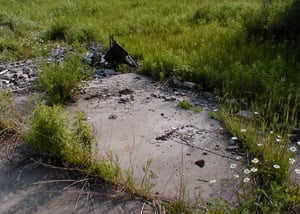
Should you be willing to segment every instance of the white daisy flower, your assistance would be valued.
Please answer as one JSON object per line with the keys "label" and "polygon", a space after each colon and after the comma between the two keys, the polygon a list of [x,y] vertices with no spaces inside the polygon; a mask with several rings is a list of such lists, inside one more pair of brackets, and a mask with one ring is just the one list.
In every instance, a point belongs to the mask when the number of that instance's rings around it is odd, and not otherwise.
{"label": "white daisy flower", "polygon": [[263,144],[259,143],[256,145],[259,147],[263,146]]}
{"label": "white daisy flower", "polygon": [[280,168],[280,166],[275,164],[274,166],[273,164],[273,168],[278,169]]}
{"label": "white daisy flower", "polygon": [[297,148],[293,146],[288,149],[292,152],[296,152],[297,150]]}
{"label": "white daisy flower", "polygon": [[296,174],[300,174],[300,169],[295,169]]}
{"label": "white daisy flower", "polygon": [[259,170],[257,168],[253,167],[249,170],[252,172],[257,172]]}
{"label": "white daisy flower", "polygon": [[246,132],[247,130],[243,128],[243,129],[240,130],[240,132]]}
{"label": "white daisy flower", "polygon": [[253,158],[251,161],[252,163],[257,164],[259,162],[258,158]]}
{"label": "white daisy flower", "polygon": [[300,141],[297,141],[297,145],[299,145],[300,147]]}
{"label": "white daisy flower", "polygon": [[243,182],[246,183],[248,183],[250,180],[251,179],[247,177],[245,178],[244,178]]}
{"label": "white daisy flower", "polygon": [[235,164],[231,164],[230,167],[232,169],[236,168],[238,166]]}
{"label": "white daisy flower", "polygon": [[239,179],[239,175],[237,174],[236,173],[233,177],[237,179],[238,177]]}
{"label": "white daisy flower", "polygon": [[246,174],[248,174],[252,172],[248,169],[245,169],[244,172]]}
{"label": "white daisy flower", "polygon": [[236,160],[240,160],[242,157],[241,156],[237,156],[236,159]]}
{"label": "white daisy flower", "polygon": [[235,137],[230,138],[233,140],[238,140],[238,138],[234,136]]}
{"label": "white daisy flower", "polygon": [[289,163],[292,165],[297,161],[293,158],[289,158]]}
{"label": "white daisy flower", "polygon": [[277,137],[276,142],[281,142],[281,140],[282,139],[278,138]]}
{"label": "white daisy flower", "polygon": [[257,115],[260,113],[255,111],[254,114]]}

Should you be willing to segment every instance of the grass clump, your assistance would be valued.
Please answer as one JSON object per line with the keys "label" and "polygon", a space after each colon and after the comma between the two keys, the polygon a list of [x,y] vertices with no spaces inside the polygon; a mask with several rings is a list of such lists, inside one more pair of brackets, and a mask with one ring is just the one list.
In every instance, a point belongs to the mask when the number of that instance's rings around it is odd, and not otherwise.
{"label": "grass clump", "polygon": [[2,132],[6,132],[22,134],[23,131],[25,131],[25,127],[21,116],[16,108],[13,104],[12,99],[12,93],[9,91],[0,91],[0,135]]}
{"label": "grass clump", "polygon": [[94,139],[89,126],[83,123],[83,114],[79,112],[73,122],[71,121],[65,111],[59,106],[47,106],[43,104],[39,104],[36,108],[30,122],[31,128],[26,135],[26,138],[29,145],[44,155],[57,160],[62,160],[71,165],[89,166],[91,159],[91,147]]}
{"label": "grass clump", "polygon": [[183,109],[187,110],[192,108],[192,106],[188,101],[184,100],[183,101],[179,101],[178,104],[179,107]]}
{"label": "grass clump", "polygon": [[47,98],[50,105],[59,104],[63,104],[67,101],[69,101],[76,92],[81,80],[88,75],[88,72],[84,73],[84,66],[81,62],[81,59],[75,56],[68,55],[65,59],[63,63],[52,62],[49,64],[44,64],[40,73],[37,79],[38,85],[42,91],[46,92]]}
{"label": "grass clump", "polygon": [[[292,212],[300,200],[299,195],[299,186],[295,186],[290,183],[290,172],[291,160],[293,157],[293,150],[287,135],[288,134],[284,128],[279,129],[278,122],[278,116],[273,115],[273,124],[264,119],[264,118],[259,112],[253,112],[253,114],[247,117],[241,116],[230,107],[226,106],[218,115],[218,117],[223,123],[225,128],[234,136],[239,140],[241,149],[247,153],[249,157],[248,162],[249,169],[255,167],[255,172],[250,174],[247,178],[253,183],[254,190],[246,200],[242,202],[240,209],[247,210],[252,210],[253,212],[272,213]],[[270,131],[270,127],[276,128]]]}
{"label": "grass clump", "polygon": [[178,107],[182,109],[189,110],[193,110],[193,111],[198,113],[202,111],[202,108],[199,106],[195,106],[191,104],[190,103],[189,101],[185,100],[181,101],[178,102]]}

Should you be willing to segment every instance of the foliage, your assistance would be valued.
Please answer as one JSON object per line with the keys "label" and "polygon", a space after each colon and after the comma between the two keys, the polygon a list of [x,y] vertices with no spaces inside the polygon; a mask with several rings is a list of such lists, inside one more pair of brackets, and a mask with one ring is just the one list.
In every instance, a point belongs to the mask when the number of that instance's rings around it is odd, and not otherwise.
{"label": "foliage", "polygon": [[179,107],[183,109],[187,109],[185,110],[190,109],[191,109],[192,106],[188,101],[184,100],[183,101],[179,101],[178,104]]}
{"label": "foliage", "polygon": [[40,153],[55,159],[63,159],[67,164],[87,166],[91,159],[91,146],[93,141],[93,137],[89,127],[82,122],[82,113],[79,113],[75,119],[75,123],[72,124],[66,112],[59,106],[50,107],[40,103],[36,108],[30,122],[31,127],[26,136],[28,144],[40,152]]}
{"label": "foliage", "polygon": [[3,129],[5,132],[9,132],[21,134],[24,130],[22,117],[20,115],[18,111],[13,104],[12,100],[11,99],[12,93],[9,91],[0,91],[0,133],[2,133]]}
{"label": "foliage", "polygon": [[37,81],[42,91],[46,92],[49,104],[51,105],[56,104],[62,104],[69,100],[70,100],[71,96],[76,92],[76,88],[85,75],[89,74],[84,72],[84,67],[79,58],[78,57],[69,55],[65,59],[63,63],[52,62],[52,63],[43,65],[42,70],[39,74]]}

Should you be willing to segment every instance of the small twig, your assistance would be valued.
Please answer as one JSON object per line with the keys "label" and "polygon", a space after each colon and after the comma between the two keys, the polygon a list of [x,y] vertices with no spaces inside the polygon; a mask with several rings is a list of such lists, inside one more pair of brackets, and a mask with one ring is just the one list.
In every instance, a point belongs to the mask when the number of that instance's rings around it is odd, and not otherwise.
{"label": "small twig", "polygon": [[79,183],[84,181],[88,181],[90,179],[88,178],[84,178],[86,179],[76,180],[74,181],[73,179],[74,182],[66,187],[62,189],[65,190]]}
{"label": "small twig", "polygon": [[76,180],[49,180],[47,181],[42,181],[33,183],[33,185],[35,185],[49,183],[64,182],[74,182],[75,181],[76,183]]}
{"label": "small twig", "polygon": [[141,210],[141,214],[143,214],[143,212],[146,202],[144,202],[144,203]]}
{"label": "small twig", "polygon": [[75,168],[59,167],[48,164],[35,160],[32,158],[29,159],[36,163],[49,168],[56,169],[71,171],[76,171],[86,173],[86,171],[76,168]]}
{"label": "small twig", "polygon": [[75,211],[77,208],[77,206],[81,196],[85,187],[88,182],[86,181],[83,185],[80,192],[79,196],[77,198],[76,203],[74,209]]}

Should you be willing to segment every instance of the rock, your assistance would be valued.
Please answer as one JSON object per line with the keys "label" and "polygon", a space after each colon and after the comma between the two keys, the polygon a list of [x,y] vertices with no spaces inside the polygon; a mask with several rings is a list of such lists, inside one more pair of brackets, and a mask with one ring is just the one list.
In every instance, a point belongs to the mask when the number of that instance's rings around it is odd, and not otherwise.
{"label": "rock", "polygon": [[119,102],[117,103],[127,103],[131,100],[132,100],[131,96],[127,95],[123,95],[119,98]]}
{"label": "rock", "polygon": [[112,114],[107,118],[110,119],[117,119],[118,116],[116,114]]}
{"label": "rock", "polygon": [[0,70],[1,72],[5,70],[6,68],[6,66],[4,65],[0,65]]}
{"label": "rock", "polygon": [[173,96],[165,96],[164,99],[166,101],[174,101],[177,99]]}
{"label": "rock", "polygon": [[183,86],[182,82],[177,79],[177,78],[173,76],[172,78],[172,82],[175,86],[182,87]]}
{"label": "rock", "polygon": [[33,72],[31,68],[26,66],[27,67],[23,67],[22,72],[23,70],[23,74],[27,74],[28,75],[33,73]]}
{"label": "rock", "polygon": [[2,69],[4,70],[0,69],[1,70],[2,70],[0,73],[0,75],[2,75],[8,72],[8,69]]}
{"label": "rock", "polygon": [[196,83],[185,81],[184,80],[183,85],[184,87],[190,89],[194,89],[196,87]]}
{"label": "rock", "polygon": [[201,160],[198,160],[194,162],[195,164],[201,168],[203,168],[205,164],[205,162],[202,158]]}
{"label": "rock", "polygon": [[119,93],[120,97],[122,95],[127,95],[135,93],[134,92],[134,90],[127,88],[120,90]]}
{"label": "rock", "polygon": [[234,151],[239,150],[239,146],[238,146],[232,145],[234,146],[227,146],[226,149],[228,151]]}

